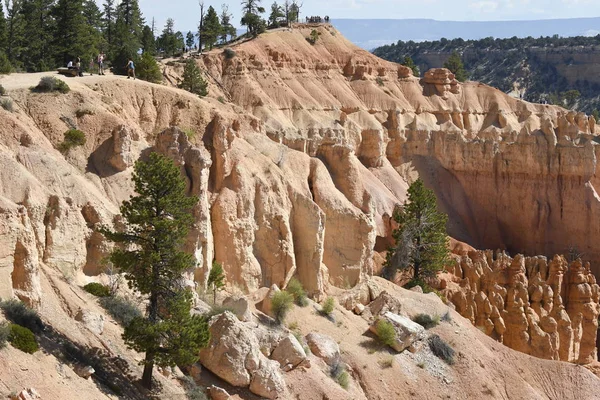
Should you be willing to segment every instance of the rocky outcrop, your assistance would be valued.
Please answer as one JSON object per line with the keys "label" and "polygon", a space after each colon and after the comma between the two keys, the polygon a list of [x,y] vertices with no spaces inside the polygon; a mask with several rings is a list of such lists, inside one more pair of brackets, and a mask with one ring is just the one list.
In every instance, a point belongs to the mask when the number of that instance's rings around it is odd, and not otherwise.
{"label": "rocky outcrop", "polygon": [[410,347],[418,340],[424,339],[425,335],[425,330],[422,326],[403,316],[395,314],[391,312],[385,312],[370,326],[370,330],[377,335],[378,329],[377,327],[380,321],[385,321],[391,325],[394,329],[395,335],[394,343],[390,346],[399,353]]}
{"label": "rocky outcrop", "polygon": [[306,341],[312,353],[323,360],[328,366],[333,366],[340,362],[340,350],[338,344],[330,337],[324,334],[313,332],[306,336]]}
{"label": "rocky outcrop", "polygon": [[285,392],[285,383],[279,368],[279,363],[269,359],[260,352],[259,341],[252,331],[251,327],[245,325],[241,322],[229,311],[211,319],[210,328],[211,339],[207,347],[201,350],[200,360],[203,365],[222,379],[234,386],[247,387],[254,393],[265,398],[274,399],[282,396]]}
{"label": "rocky outcrop", "polygon": [[[449,70],[445,68],[435,68],[429,70],[424,74],[423,83],[425,87],[425,91],[433,94],[437,94],[444,99],[448,99],[449,93],[456,94],[460,93],[460,86],[453,73]],[[430,84],[432,88],[429,88]]]}
{"label": "rocky outcrop", "polygon": [[518,255],[512,258],[503,253],[472,251],[467,255],[457,256],[455,264],[448,268],[454,278],[449,282],[444,282],[448,287],[443,291],[454,304],[458,312],[487,334],[514,349],[537,357],[586,364],[597,360],[596,337],[600,312],[600,288],[597,284],[595,276],[591,273],[589,264],[576,260],[570,263],[561,255],[548,260],[544,257],[525,257]]}

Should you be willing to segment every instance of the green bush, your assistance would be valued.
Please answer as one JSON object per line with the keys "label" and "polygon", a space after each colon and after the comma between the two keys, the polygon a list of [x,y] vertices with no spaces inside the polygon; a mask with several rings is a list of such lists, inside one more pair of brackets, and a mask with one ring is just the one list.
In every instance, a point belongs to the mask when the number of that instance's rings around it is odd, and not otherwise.
{"label": "green bush", "polygon": [[4,99],[0,99],[0,106],[5,110],[9,112],[13,112],[14,108],[14,105],[12,99],[8,98],[2,98]]}
{"label": "green bush", "polygon": [[224,49],[223,53],[226,59],[232,59],[236,56],[236,52],[232,49],[231,48],[227,48],[225,49]]}
{"label": "green bush", "polygon": [[450,365],[454,364],[454,359],[455,351],[442,339],[437,335],[433,335],[428,339],[429,346],[434,355],[441,359]]}
{"label": "green bush", "polygon": [[59,150],[64,153],[69,151],[72,147],[83,146],[86,142],[85,133],[79,130],[75,129],[70,129],[64,133],[64,138],[63,142],[58,146]]}
{"label": "green bush", "polygon": [[291,309],[293,304],[294,299],[292,295],[286,291],[279,291],[274,294],[271,300],[271,305],[273,313],[275,319],[278,324],[282,324],[284,321],[287,314]]}
{"label": "green bush", "polygon": [[299,306],[304,307],[308,305],[308,300],[307,295],[300,281],[296,278],[292,278],[289,282],[286,289],[293,297],[295,303]]}
{"label": "green bush", "polygon": [[209,320],[213,317],[217,315],[219,315],[227,311],[231,312],[235,314],[235,312],[232,307],[229,307],[216,304],[212,306],[210,311],[209,312],[205,314],[207,320]]}
{"label": "green bush", "polygon": [[200,69],[196,63],[194,59],[189,59],[185,65],[181,83],[179,85],[180,88],[192,93],[196,94],[201,97],[205,97],[208,93],[207,86],[208,85],[206,81],[203,77]]}
{"label": "green bush", "polygon": [[4,52],[0,51],[0,74],[10,74],[13,70],[12,66],[9,61],[8,58]]}
{"label": "green bush", "polygon": [[349,386],[350,378],[348,373],[344,364],[340,362],[337,362],[331,367],[330,374],[333,379],[343,388],[347,390]]}
{"label": "green bush", "polygon": [[306,39],[311,45],[315,45],[318,40],[318,39],[320,36],[322,34],[315,29],[314,28],[311,32],[309,37],[306,37]]}
{"label": "green bush", "polygon": [[14,347],[24,352],[31,354],[35,353],[39,348],[37,341],[33,332],[29,329],[25,327],[15,324],[10,324],[10,333],[8,339],[13,346]]}
{"label": "green bush", "polygon": [[381,77],[377,77],[376,79],[376,83],[380,86],[384,86],[384,82],[382,78]]}
{"label": "green bush", "polygon": [[136,76],[141,79],[149,82],[156,83],[162,83],[162,74],[158,64],[154,57],[149,53],[145,52],[137,62],[136,67]]}
{"label": "green bush", "polygon": [[429,329],[434,327],[438,325],[440,321],[440,317],[436,315],[435,317],[431,317],[430,315],[422,313],[420,313],[413,317],[413,321],[424,327],[425,329]]}
{"label": "green bush", "polygon": [[46,76],[41,78],[40,82],[38,84],[33,91],[46,93],[50,92],[54,92],[67,93],[71,90],[70,89],[67,84],[63,81],[57,78],[50,76]]}
{"label": "green bush", "polygon": [[332,297],[327,297],[323,304],[321,308],[321,313],[326,316],[330,316],[333,311],[335,307],[335,299]]}
{"label": "green bush", "polygon": [[205,393],[202,387],[198,386],[193,379],[189,376],[185,376],[181,379],[183,381],[187,399],[190,400],[209,400]]}
{"label": "green bush", "polygon": [[442,316],[441,321],[446,322],[450,322],[452,321],[452,317],[450,311],[448,311]]}
{"label": "green bush", "polygon": [[78,109],[75,114],[77,118],[81,118],[86,115],[94,115],[94,111],[93,111],[89,109]]}
{"label": "green bush", "polygon": [[27,328],[35,333],[41,333],[44,329],[44,324],[36,311],[28,307],[20,301],[13,299],[0,302],[0,306],[6,318],[13,323]]}
{"label": "green bush", "polygon": [[109,287],[106,286],[100,283],[94,282],[93,282],[86,284],[83,288],[84,290],[93,295],[97,297],[107,297],[111,295]]}
{"label": "green bush", "polygon": [[0,323],[0,349],[1,349],[6,346],[6,344],[10,334],[10,327],[8,323],[4,322]]}
{"label": "green bush", "polygon": [[0,84],[0,96],[2,96],[6,95],[6,90],[3,86],[3,85]]}
{"label": "green bush", "polygon": [[142,318],[143,316],[140,310],[135,304],[124,298],[116,296],[100,297],[99,303],[113,318],[123,326],[127,326],[135,318]]}
{"label": "green bush", "polygon": [[383,344],[391,347],[395,345],[396,341],[396,333],[394,328],[392,324],[386,320],[381,319],[377,322],[376,329],[376,334],[380,342]]}

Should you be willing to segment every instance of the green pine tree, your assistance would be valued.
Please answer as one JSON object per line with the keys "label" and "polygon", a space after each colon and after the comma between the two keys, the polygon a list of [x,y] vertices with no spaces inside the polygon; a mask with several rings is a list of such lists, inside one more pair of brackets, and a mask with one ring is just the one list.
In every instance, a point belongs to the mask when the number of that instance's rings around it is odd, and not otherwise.
{"label": "green pine tree", "polygon": [[6,19],[4,12],[4,8],[0,2],[0,52],[4,52],[6,49],[7,44]]}
{"label": "green pine tree", "polygon": [[208,94],[207,87],[207,83],[202,76],[200,68],[198,67],[193,59],[188,59],[185,65],[184,69],[182,82],[180,83],[179,87],[192,93],[198,94],[201,98]]}
{"label": "green pine tree", "polygon": [[448,238],[446,231],[447,215],[437,210],[435,193],[431,190],[426,188],[422,180],[419,179],[410,185],[408,192],[408,200],[403,207],[395,210],[393,217],[398,224],[398,228],[392,232],[395,240],[395,246],[389,250],[385,266],[385,274],[392,279],[398,269],[404,269],[412,267],[414,269],[413,282],[422,282],[423,278],[432,277],[445,266],[448,261]]}
{"label": "green pine tree", "polygon": [[401,64],[407,67],[409,67],[412,71],[414,76],[418,77],[420,76],[420,72],[418,66],[414,63],[413,59],[409,56],[405,56],[405,57],[402,63]]}
{"label": "green pine tree", "polygon": [[220,25],[219,17],[213,7],[210,5],[203,20],[202,29],[200,32],[204,46],[210,50],[213,48],[222,32],[221,23]]}
{"label": "green pine tree", "polygon": [[236,28],[231,24],[232,16],[228,11],[228,7],[227,4],[223,4],[220,16],[221,31],[220,38],[221,42],[223,43],[227,42],[228,38],[229,37],[233,39],[237,36]]}
{"label": "green pine tree", "polygon": [[104,36],[104,40],[107,46],[105,50],[110,54],[114,54],[115,44],[115,31],[116,17],[115,0],[105,0],[103,7],[103,18],[102,31]]}
{"label": "green pine tree", "polygon": [[141,45],[143,54],[148,53],[151,55],[156,55],[156,40],[152,31],[151,26],[145,25],[142,31]]}
{"label": "green pine tree", "polygon": [[443,66],[448,69],[454,74],[456,79],[461,82],[465,82],[468,78],[468,75],[461,58],[458,52],[454,51],[449,58],[444,64]]}
{"label": "green pine tree", "polygon": [[20,65],[19,60],[24,43],[25,42],[23,28],[24,23],[21,12],[22,0],[4,0],[4,2],[6,13],[6,50],[5,52],[11,64],[16,67]]}
{"label": "green pine tree", "polygon": [[262,0],[243,0],[241,4],[243,16],[241,20],[241,24],[248,27],[248,34],[249,34],[255,37],[266,29],[266,22],[260,16],[260,14],[264,13],[265,9],[259,5]]}
{"label": "green pine tree", "polygon": [[217,291],[222,289],[225,285],[224,281],[225,279],[224,271],[220,263],[213,261],[212,268],[211,268],[207,282],[207,287],[213,291],[213,304],[216,304],[216,297]]}
{"label": "green pine tree", "polygon": [[53,43],[55,51],[55,60],[58,65],[65,65],[70,61],[74,61],[77,57],[81,58],[82,65],[85,65],[87,59],[86,55],[91,55],[90,51],[89,30],[83,11],[83,0],[58,0],[53,12],[56,23]]}
{"label": "green pine tree", "polygon": [[133,180],[136,194],[123,203],[120,210],[125,224],[123,231],[115,232],[104,228],[100,231],[110,240],[120,245],[113,252],[110,257],[111,262],[122,271],[130,287],[148,299],[145,316],[134,318],[125,329],[123,337],[128,346],[139,352],[145,352],[144,369],[141,383],[149,390],[152,386],[152,371],[155,364],[162,366],[189,365],[197,360],[200,348],[208,343],[209,336],[206,318],[191,315],[192,293],[183,283],[182,274],[194,268],[195,261],[192,255],[181,250],[193,219],[190,211],[199,199],[186,196],[186,184],[178,167],[169,159],[156,153],[151,153],[147,161],[138,161],[134,168]]}
{"label": "green pine tree", "polygon": [[162,80],[162,74],[160,70],[159,66],[153,55],[149,52],[144,52],[141,56],[136,65],[136,76],[141,79],[149,82],[156,83],[160,83]]}
{"label": "green pine tree", "polygon": [[170,57],[180,50],[180,47],[178,43],[178,39],[174,30],[174,21],[172,18],[168,18],[167,20],[161,36],[159,37],[158,42],[160,48],[164,53],[165,57]]}
{"label": "green pine tree", "polygon": [[116,8],[115,34],[114,39],[114,48],[118,52],[128,53],[128,57],[134,57],[141,47],[141,37],[144,24],[144,20],[137,0],[122,0]]}
{"label": "green pine tree", "polygon": [[283,8],[276,2],[274,2],[271,6],[271,12],[268,19],[268,26],[271,28],[276,28],[282,25],[282,19],[286,17],[285,16]]}
{"label": "green pine tree", "polygon": [[23,35],[22,51],[19,57],[21,63],[21,67],[27,71],[32,72],[44,71],[54,66],[54,61],[52,55],[51,43],[53,38],[54,30],[54,21],[51,14],[53,6],[54,0],[21,0],[20,13],[21,14]]}
{"label": "green pine tree", "polygon": [[185,43],[188,48],[192,48],[193,47],[195,42],[195,38],[194,34],[190,31],[188,31],[186,35]]}

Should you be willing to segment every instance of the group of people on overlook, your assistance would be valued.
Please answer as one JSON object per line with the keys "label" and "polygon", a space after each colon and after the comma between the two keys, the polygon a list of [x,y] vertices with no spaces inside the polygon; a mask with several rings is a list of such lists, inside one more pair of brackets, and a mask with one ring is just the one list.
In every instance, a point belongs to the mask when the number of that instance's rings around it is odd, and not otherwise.
{"label": "group of people on overlook", "polygon": [[[104,63],[106,58],[105,54],[101,52],[97,56],[96,60],[92,57],[89,64],[89,72],[92,76],[94,71],[97,64],[98,75],[105,75]],[[69,69],[73,69],[77,70],[77,75],[81,77],[83,74],[82,62],[80,57],[77,57],[76,62],[70,61],[68,62],[67,67]],[[132,76],[134,80],[136,79],[135,72],[135,65],[132,59],[133,58],[129,58],[126,66],[128,78],[129,80]]]}

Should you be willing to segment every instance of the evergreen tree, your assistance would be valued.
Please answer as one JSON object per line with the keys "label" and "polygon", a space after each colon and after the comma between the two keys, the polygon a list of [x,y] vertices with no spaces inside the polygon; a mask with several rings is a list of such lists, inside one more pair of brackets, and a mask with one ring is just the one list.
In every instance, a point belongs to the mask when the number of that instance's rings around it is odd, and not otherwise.
{"label": "evergreen tree", "polygon": [[287,26],[289,26],[291,22],[295,22],[297,20],[298,16],[298,8],[296,4],[289,0],[285,0],[283,4],[283,12],[285,17],[286,25]]}
{"label": "evergreen tree", "polygon": [[225,285],[224,281],[225,277],[223,269],[220,263],[214,261],[211,268],[207,282],[207,287],[213,290],[213,304],[216,304],[216,297],[217,291],[222,289]]}
{"label": "evergreen tree", "polygon": [[102,29],[104,36],[105,41],[107,45],[107,51],[112,54],[114,50],[115,44],[114,37],[115,31],[116,17],[115,0],[105,0],[103,7],[103,25]]}
{"label": "evergreen tree", "polygon": [[148,53],[151,55],[155,55],[156,51],[156,41],[153,33],[152,28],[147,25],[145,25],[142,31],[141,45],[143,54]]}
{"label": "evergreen tree", "polygon": [[53,14],[56,20],[56,25],[54,35],[55,61],[60,65],[66,65],[68,61],[72,61],[77,57],[81,58],[83,65],[87,59],[86,55],[90,55],[89,31],[86,20],[83,13],[83,0],[59,0],[53,10]]}
{"label": "evergreen tree", "polygon": [[23,37],[27,38],[27,42],[23,44],[23,51],[20,56],[20,60],[24,69],[30,72],[35,72],[48,70],[50,66],[54,66],[54,61],[52,57],[50,45],[53,37],[53,19],[51,15],[54,0],[22,0],[20,10],[23,23]]}
{"label": "evergreen tree", "polygon": [[265,9],[259,5],[261,0],[243,0],[241,4],[242,8],[243,16],[240,23],[244,26],[247,26],[248,32],[251,36],[256,36],[265,30],[266,26],[265,20],[261,18],[260,15],[265,12]]}
{"label": "evergreen tree", "polygon": [[204,79],[200,70],[193,59],[189,59],[186,63],[184,70],[182,82],[179,85],[179,87],[192,93],[198,94],[201,98],[208,94],[207,89],[207,83]]}
{"label": "evergreen tree", "polygon": [[90,48],[87,54],[86,62],[92,58],[95,60],[98,53],[102,49],[107,45],[102,34],[103,20],[103,14],[102,12],[94,0],[84,0],[83,5],[83,13],[87,26],[87,40]]}
{"label": "evergreen tree", "polygon": [[449,69],[453,74],[454,72],[455,77],[458,81],[463,82],[468,79],[468,75],[465,69],[461,58],[458,52],[454,51],[449,58],[444,64],[444,68]]}
{"label": "evergreen tree", "polygon": [[203,0],[199,0],[200,12],[200,19],[198,29],[198,33],[197,35],[199,43],[198,44],[199,51],[202,52],[203,48],[203,41],[202,34],[204,27],[203,27],[205,15],[205,10],[204,12],[205,7],[204,2]]}
{"label": "evergreen tree", "polygon": [[210,50],[213,48],[222,32],[221,24],[220,24],[218,15],[213,7],[209,6],[204,19],[200,33],[203,42],[206,47]]}
{"label": "evergreen tree", "polygon": [[228,7],[227,4],[222,4],[222,7],[220,17],[221,30],[220,39],[222,43],[226,43],[229,37],[233,39],[236,37],[237,33],[235,27],[231,24],[232,16],[228,11]]}
{"label": "evergreen tree", "polygon": [[431,190],[426,188],[422,180],[418,179],[408,188],[408,200],[402,209],[396,209],[393,216],[394,220],[398,223],[398,228],[392,232],[395,240],[395,246],[389,250],[385,266],[385,274],[392,279],[397,269],[414,268],[413,282],[421,283],[425,277],[431,277],[444,267],[448,260],[448,238],[446,234],[447,216],[437,210],[435,193]]}
{"label": "evergreen tree", "polygon": [[136,195],[121,205],[121,213],[126,226],[122,232],[114,232],[104,228],[100,231],[110,240],[120,245],[111,254],[110,259],[124,274],[129,286],[148,299],[145,316],[134,318],[125,329],[123,337],[127,345],[139,352],[145,352],[144,369],[141,384],[149,390],[152,386],[152,373],[154,364],[161,366],[188,365],[196,361],[201,347],[206,345],[209,339],[208,324],[205,317],[191,316],[192,296],[191,291],[184,287],[183,273],[194,268],[195,262],[193,256],[181,250],[193,219],[190,211],[197,201],[196,197],[186,197],[186,184],[178,167],[169,159],[156,153],[151,153],[148,160],[135,162],[133,178]]}
{"label": "evergreen tree", "polygon": [[6,30],[6,20],[4,12],[4,8],[0,2],[0,52],[3,52],[6,48],[7,43]]}
{"label": "evergreen tree", "polygon": [[123,49],[128,52],[130,57],[133,57],[141,47],[141,38],[144,22],[137,0],[122,0],[116,9],[115,35],[114,42],[116,48]]}
{"label": "evergreen tree", "polygon": [[186,47],[191,48],[193,47],[195,42],[195,38],[194,34],[190,31],[188,31],[186,35]]}
{"label": "evergreen tree", "polygon": [[282,22],[281,21],[285,16],[283,8],[276,2],[274,2],[271,6],[271,12],[268,19],[268,26],[271,28],[276,28],[280,26]]}
{"label": "evergreen tree", "polygon": [[165,56],[168,57],[172,56],[180,49],[174,28],[174,21],[172,18],[168,18],[167,20],[161,36],[159,37],[158,41],[160,49],[164,52]]}
{"label": "evergreen tree", "polygon": [[407,67],[409,67],[412,71],[414,76],[418,77],[420,76],[420,72],[418,66],[414,63],[413,59],[409,56],[405,56],[405,57],[402,63],[401,64]]}
{"label": "evergreen tree", "polygon": [[20,11],[22,3],[22,0],[4,0],[6,11],[6,55],[13,66],[19,66],[18,60],[24,42],[23,29],[23,20]]}
{"label": "evergreen tree", "polygon": [[159,66],[153,55],[149,52],[144,52],[140,58],[137,62],[136,67],[136,76],[141,79],[147,81],[154,83],[160,83],[162,80],[162,74],[160,70]]}

